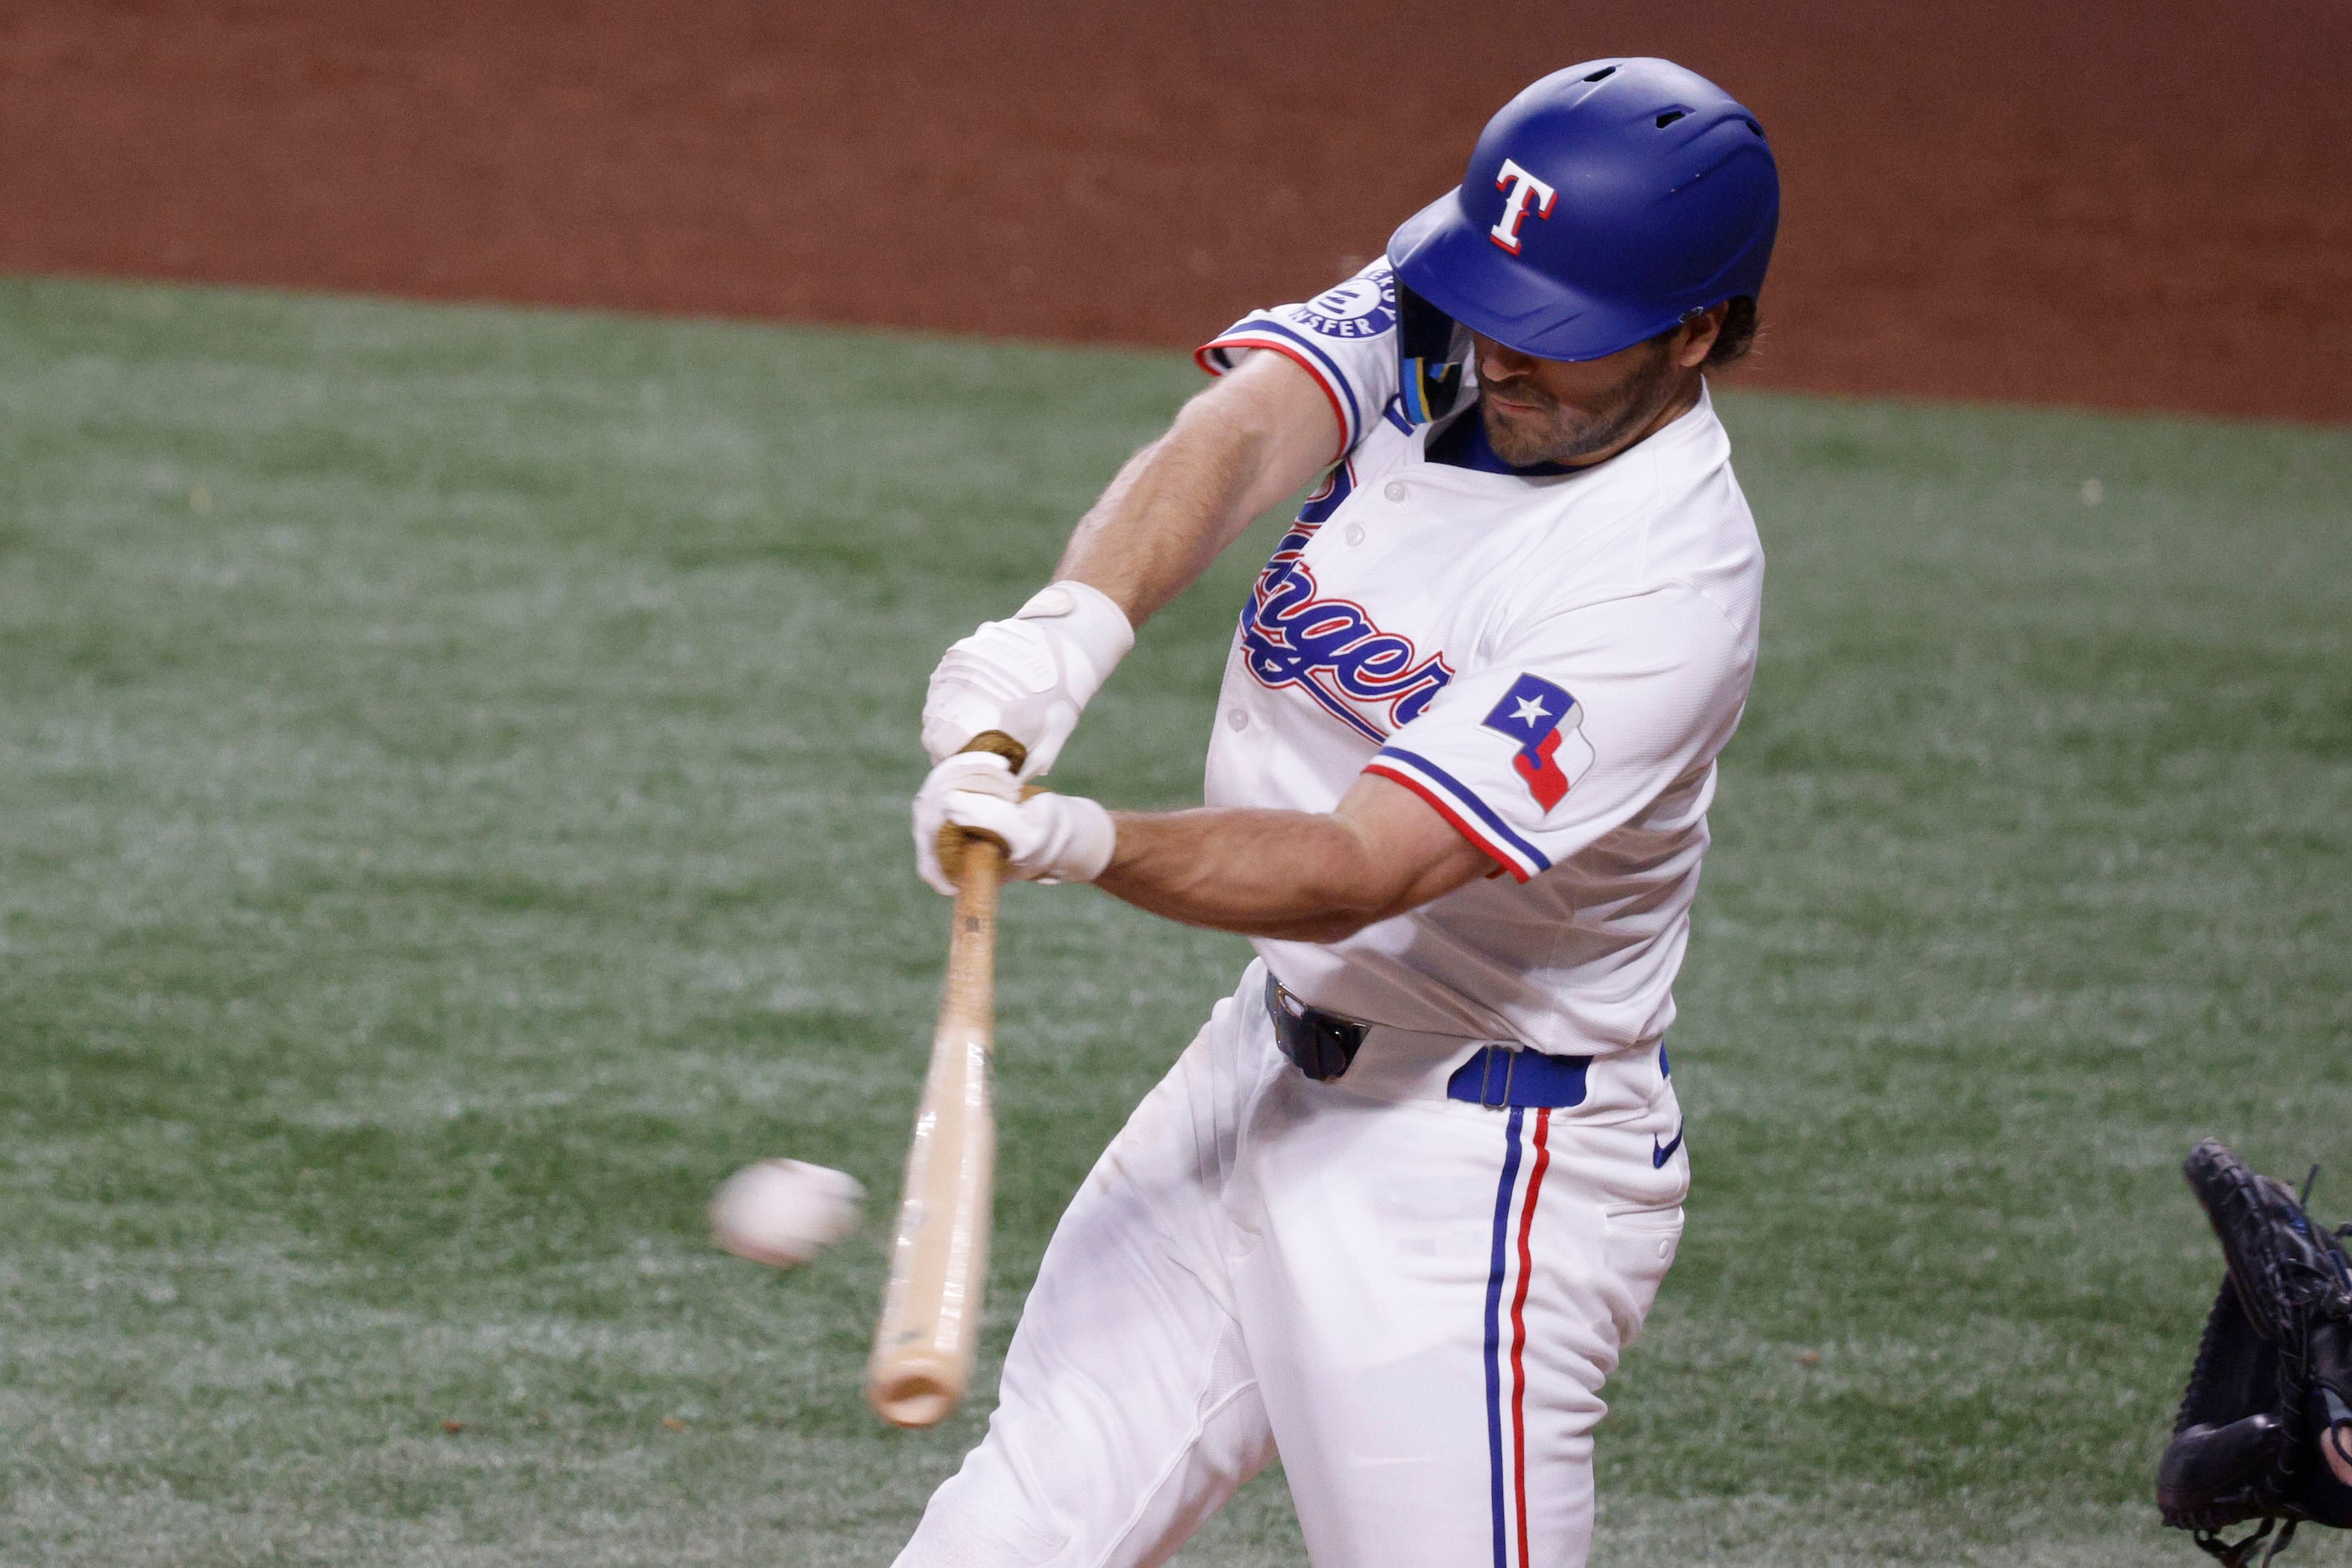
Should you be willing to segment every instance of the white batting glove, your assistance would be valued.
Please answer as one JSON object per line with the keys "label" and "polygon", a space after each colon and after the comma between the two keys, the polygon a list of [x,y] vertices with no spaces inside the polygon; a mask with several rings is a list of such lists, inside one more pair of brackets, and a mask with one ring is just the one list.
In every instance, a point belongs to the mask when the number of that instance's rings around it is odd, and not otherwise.
{"label": "white batting glove", "polygon": [[1116,836],[1108,811],[1090,799],[1043,791],[1024,791],[1003,757],[976,752],[951,756],[936,766],[915,798],[912,815],[918,868],[924,880],[941,893],[952,895],[957,888],[940,855],[942,835],[968,829],[992,837],[1006,847],[1008,877],[1050,883],[1092,881],[1109,864]]}
{"label": "white batting glove", "polygon": [[1009,620],[988,622],[950,647],[931,677],[922,718],[922,744],[936,763],[960,752],[978,735],[993,730],[1010,736],[1027,750],[1018,777],[1024,781],[1047,772],[1075,727],[1084,707],[1134,644],[1134,630],[1115,601],[1087,584],[1066,579],[1039,591]]}

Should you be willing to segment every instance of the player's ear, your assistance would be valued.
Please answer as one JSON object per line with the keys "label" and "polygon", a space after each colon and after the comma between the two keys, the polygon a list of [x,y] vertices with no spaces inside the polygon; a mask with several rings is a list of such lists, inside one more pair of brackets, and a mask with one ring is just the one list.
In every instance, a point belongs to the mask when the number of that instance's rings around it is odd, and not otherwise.
{"label": "player's ear", "polygon": [[1674,339],[1672,352],[1674,362],[1678,367],[1686,370],[1698,368],[1703,363],[1720,335],[1729,307],[1727,300],[1695,313],[1682,322]]}

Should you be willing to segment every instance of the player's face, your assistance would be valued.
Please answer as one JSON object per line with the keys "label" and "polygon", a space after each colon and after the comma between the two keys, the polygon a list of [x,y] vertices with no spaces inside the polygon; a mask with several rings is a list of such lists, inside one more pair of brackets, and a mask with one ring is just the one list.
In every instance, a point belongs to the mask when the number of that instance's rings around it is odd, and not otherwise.
{"label": "player's face", "polygon": [[1678,363],[1686,356],[1680,334],[1643,342],[1601,359],[1576,362],[1542,359],[1518,353],[1482,336],[1475,337],[1481,411],[1490,446],[1504,461],[1519,467],[1546,462],[1582,466],[1613,456],[1688,406],[1696,395],[1696,372]]}

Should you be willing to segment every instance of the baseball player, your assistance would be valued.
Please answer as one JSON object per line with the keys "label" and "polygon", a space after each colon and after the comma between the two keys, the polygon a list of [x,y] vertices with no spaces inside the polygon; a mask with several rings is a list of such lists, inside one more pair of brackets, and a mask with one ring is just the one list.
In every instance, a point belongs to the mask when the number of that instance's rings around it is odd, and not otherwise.
{"label": "baseball player", "polygon": [[[1382,260],[1307,303],[1253,314],[1199,351],[1217,381],[1124,468],[1076,530],[1051,586],[951,648],[932,679],[922,737],[937,764],[914,805],[919,867],[942,891],[941,830],[993,834],[1019,878],[1087,883],[1167,918],[1250,936],[1259,956],[1100,1159],[1052,1238],[1009,1352],[989,1434],[933,1499],[900,1563],[960,1568],[1158,1563],[1278,1452],[1312,1560],[1333,1568],[1559,1568],[1584,1562],[1592,1518],[1591,1449],[1604,1382],[1640,1328],[1677,1245],[1689,1170],[1665,1047],[1721,750],[1738,724],[1756,658],[1762,556],[1703,377],[1746,349],[1778,222],[1777,169],[1757,120],[1713,84],[1664,60],[1624,58],[1579,65],[1530,86],[1485,128],[1463,184],[1398,228]],[[1323,475],[1251,590],[1226,665],[1200,810],[1138,815],[1033,788],[1141,625],[1264,510]],[[990,730],[1024,742],[1025,765],[961,748]]]}

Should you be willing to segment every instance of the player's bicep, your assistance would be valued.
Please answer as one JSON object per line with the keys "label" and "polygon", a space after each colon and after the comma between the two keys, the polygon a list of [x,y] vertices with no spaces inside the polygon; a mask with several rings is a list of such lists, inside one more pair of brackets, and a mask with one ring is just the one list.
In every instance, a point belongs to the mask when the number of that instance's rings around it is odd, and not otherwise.
{"label": "player's bicep", "polygon": [[1333,813],[1360,844],[1359,874],[1363,879],[1362,905],[1376,910],[1375,920],[1392,917],[1443,897],[1496,869],[1484,847],[1463,833],[1423,797],[1385,777],[1369,773],[1360,776]]}
{"label": "player's bicep", "polygon": [[1196,363],[1212,374],[1223,375],[1244,365],[1278,359],[1297,368],[1319,392],[1338,426],[1336,438],[1323,448],[1320,460],[1327,465],[1354,447],[1396,395],[1399,382],[1397,289],[1391,272],[1383,258],[1308,301],[1253,312],[1195,351]]}
{"label": "player's bicep", "polygon": [[1317,381],[1297,364],[1275,353],[1255,353],[1193,400],[1199,411],[1249,433],[1257,450],[1242,479],[1238,512],[1244,522],[1285,500],[1328,466],[1342,434],[1340,422]]}

